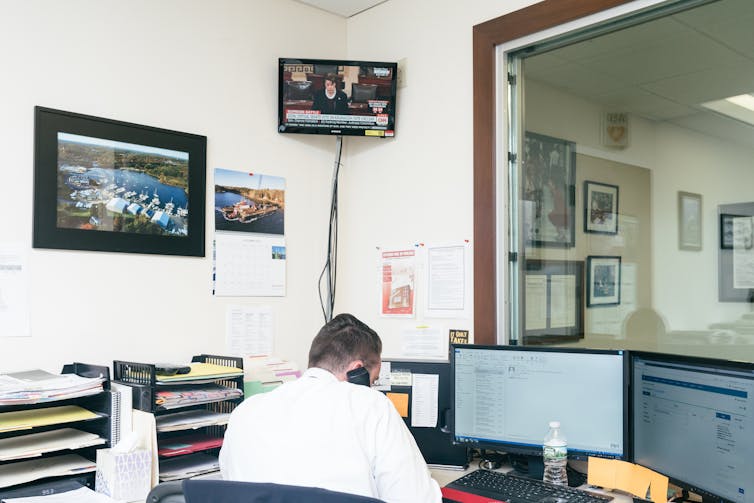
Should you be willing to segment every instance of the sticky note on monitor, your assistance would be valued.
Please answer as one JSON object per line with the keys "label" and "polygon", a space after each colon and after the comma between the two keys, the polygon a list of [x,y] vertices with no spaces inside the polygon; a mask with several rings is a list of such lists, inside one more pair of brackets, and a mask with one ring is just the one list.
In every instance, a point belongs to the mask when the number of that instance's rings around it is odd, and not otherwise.
{"label": "sticky note on monitor", "polygon": [[396,408],[400,416],[405,418],[408,417],[408,411],[409,395],[406,393],[386,393],[387,398],[391,401]]}

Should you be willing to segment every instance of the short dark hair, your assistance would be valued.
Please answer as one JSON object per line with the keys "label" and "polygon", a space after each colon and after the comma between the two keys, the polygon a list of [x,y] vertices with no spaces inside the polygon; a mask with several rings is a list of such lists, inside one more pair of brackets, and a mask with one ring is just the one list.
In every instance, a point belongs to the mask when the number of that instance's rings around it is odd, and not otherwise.
{"label": "short dark hair", "polygon": [[362,360],[367,368],[377,364],[380,358],[382,347],[382,343],[378,334],[364,323],[351,314],[344,313],[338,315],[322,327],[312,342],[309,354],[309,367],[319,367],[335,373],[344,372],[349,363],[355,360]]}

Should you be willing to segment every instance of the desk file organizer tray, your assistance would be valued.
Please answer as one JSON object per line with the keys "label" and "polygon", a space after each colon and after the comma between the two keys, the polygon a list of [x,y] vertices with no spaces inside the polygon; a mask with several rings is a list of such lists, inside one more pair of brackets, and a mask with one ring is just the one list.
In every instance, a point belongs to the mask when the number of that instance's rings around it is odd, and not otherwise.
{"label": "desk file organizer tray", "polygon": [[[10,429],[0,434],[0,439],[20,439],[38,433],[49,432],[48,436],[53,436],[55,431],[70,428],[97,435],[106,441],[95,445],[80,442],[74,436],[71,445],[56,445],[48,450],[42,449],[37,455],[31,454],[0,462],[0,474],[4,467],[33,460],[42,460],[63,456],[78,455],[90,461],[95,461],[97,448],[112,447],[114,431],[120,427],[115,423],[117,415],[113,413],[115,400],[110,390],[110,373],[108,367],[78,363],[64,365],[61,374],[73,374],[89,378],[103,378],[102,390],[88,395],[41,402],[0,406],[0,413],[14,412],[19,413],[52,408],[69,409],[73,406],[80,407],[96,415],[86,420],[60,423],[53,422],[24,429]],[[85,486],[94,488],[94,472],[39,478],[30,481],[0,488],[0,500],[15,497],[28,497],[59,493]]]}

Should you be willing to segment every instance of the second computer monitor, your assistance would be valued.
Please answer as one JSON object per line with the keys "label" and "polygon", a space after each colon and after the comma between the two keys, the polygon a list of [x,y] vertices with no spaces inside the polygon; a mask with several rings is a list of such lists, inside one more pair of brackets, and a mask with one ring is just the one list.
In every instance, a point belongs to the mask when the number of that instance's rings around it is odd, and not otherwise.
{"label": "second computer monitor", "polygon": [[590,456],[626,458],[628,423],[627,363],[623,351],[543,348],[507,346],[453,345],[451,359],[453,373],[454,441],[468,446],[504,451],[508,453],[541,456],[543,442],[550,421],[559,421],[567,439],[569,457],[580,460]]}
{"label": "second computer monitor", "polygon": [[633,352],[631,357],[633,428],[632,437],[634,462],[669,476],[673,482],[700,495],[707,501],[754,502],[754,364],[681,356]]}

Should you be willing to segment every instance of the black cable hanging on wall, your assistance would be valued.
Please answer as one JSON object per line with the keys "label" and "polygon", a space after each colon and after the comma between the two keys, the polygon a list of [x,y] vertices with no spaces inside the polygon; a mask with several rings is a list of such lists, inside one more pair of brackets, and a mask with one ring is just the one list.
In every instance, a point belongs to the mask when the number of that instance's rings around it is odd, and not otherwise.
{"label": "black cable hanging on wall", "polygon": [[[338,180],[342,147],[342,136],[337,136],[336,145],[336,154],[332,179],[332,185],[331,200],[328,233],[328,241],[327,254],[325,264],[319,278],[319,292],[320,302],[324,318],[326,323],[330,321],[333,316],[336,281],[337,255],[337,237],[338,227],[337,223],[338,207],[337,201],[338,197]],[[326,278],[326,286],[325,297],[323,300],[322,285],[323,278]]]}

